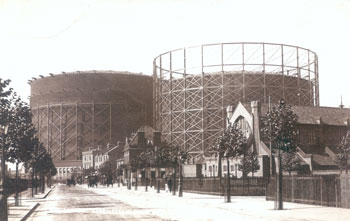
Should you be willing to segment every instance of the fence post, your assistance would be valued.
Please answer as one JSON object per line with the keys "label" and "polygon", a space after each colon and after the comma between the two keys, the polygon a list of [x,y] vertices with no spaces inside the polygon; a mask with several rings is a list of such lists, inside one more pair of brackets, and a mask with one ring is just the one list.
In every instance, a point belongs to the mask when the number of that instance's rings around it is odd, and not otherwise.
{"label": "fence post", "polygon": [[320,176],[320,189],[321,203],[321,207],[323,204],[323,189],[322,180],[322,176]]}

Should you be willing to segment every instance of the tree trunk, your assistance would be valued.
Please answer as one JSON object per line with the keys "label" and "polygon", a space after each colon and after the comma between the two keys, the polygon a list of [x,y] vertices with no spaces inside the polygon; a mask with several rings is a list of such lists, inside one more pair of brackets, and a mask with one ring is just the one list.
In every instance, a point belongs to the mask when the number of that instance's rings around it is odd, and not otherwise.
{"label": "tree trunk", "polygon": [[176,195],[176,166],[172,169],[174,169],[173,180],[173,195]]}
{"label": "tree trunk", "polygon": [[278,208],[276,209],[281,210],[283,209],[282,188],[283,181],[282,174],[282,168],[281,157],[280,150],[279,148],[278,155],[279,171],[278,176],[277,195],[278,201],[277,199],[278,204]]}
{"label": "tree trunk", "polygon": [[19,197],[18,182],[18,162],[16,162],[16,173],[15,188],[15,206],[19,206]]}
{"label": "tree trunk", "polygon": [[222,155],[220,154],[219,153],[218,169],[219,184],[220,190],[220,195],[223,196],[224,194],[223,182],[222,177]]}
{"label": "tree trunk", "polygon": [[46,175],[42,174],[42,193],[45,193],[45,176]]}
{"label": "tree trunk", "polygon": [[38,194],[38,184],[37,186],[38,182],[37,175],[37,171],[35,168],[35,175],[34,173],[35,181],[35,194]]}
{"label": "tree trunk", "polygon": [[183,182],[182,167],[182,163],[180,163],[179,166],[179,188],[178,186],[179,197],[183,197]]}
{"label": "tree trunk", "polygon": [[32,194],[32,197],[34,197],[34,168],[32,168],[32,182],[31,186],[32,192],[31,190]]}
{"label": "tree trunk", "polygon": [[347,175],[348,173],[348,155],[346,151],[346,156],[345,165],[345,169]]}
{"label": "tree trunk", "polygon": [[148,171],[146,167],[145,169],[145,192],[149,191],[148,190]]}
{"label": "tree trunk", "polygon": [[160,193],[160,180],[161,176],[160,172],[160,168],[158,166],[157,170],[158,168],[158,173],[157,186],[157,193]]}
{"label": "tree trunk", "polygon": [[230,167],[229,169],[230,163],[228,158],[227,161],[227,203],[231,202],[231,198],[230,183]]}
{"label": "tree trunk", "polygon": [[4,147],[4,143],[2,143],[2,148],[1,167],[1,173],[2,177],[1,184],[3,185],[2,188],[3,193],[0,196],[0,220],[7,220],[8,218],[8,208],[6,186],[6,178],[5,161],[4,153],[5,153]]}
{"label": "tree trunk", "polygon": [[136,169],[135,174],[136,175],[135,180],[135,190],[137,190],[138,182],[138,169]]}

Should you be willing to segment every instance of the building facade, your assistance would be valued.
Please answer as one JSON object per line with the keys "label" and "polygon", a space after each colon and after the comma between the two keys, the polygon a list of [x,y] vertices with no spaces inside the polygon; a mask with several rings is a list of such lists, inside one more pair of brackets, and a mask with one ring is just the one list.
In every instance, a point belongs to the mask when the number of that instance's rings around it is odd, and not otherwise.
{"label": "building facade", "polygon": [[[307,166],[310,173],[317,174],[339,173],[339,169],[336,163],[337,146],[338,146],[350,125],[350,108],[344,108],[325,107],[307,106],[298,106],[294,105],[290,107],[298,117],[297,126],[299,133],[297,137],[297,155],[301,161],[302,166]],[[254,175],[261,176],[268,175],[269,171],[269,157],[271,153],[268,147],[268,141],[263,141],[260,129],[261,117],[267,114],[269,106],[267,103],[261,103],[257,101],[253,101],[250,103],[238,103],[235,108],[231,105],[227,109],[229,123],[237,123],[248,138],[248,146],[258,154],[260,165],[260,170]],[[205,172],[208,176],[216,176],[218,163],[214,164],[215,160],[212,157],[206,160],[207,168]],[[234,172],[230,174],[234,175],[240,159],[232,159],[230,163]],[[223,171],[225,164],[223,160]],[[239,172],[237,174],[239,178]]]}
{"label": "building facade", "polygon": [[58,162],[54,162],[55,165],[57,170],[57,174],[52,179],[58,182],[64,182],[68,179],[79,176],[82,172],[82,161],[80,160],[69,160],[71,161],[66,161],[64,162],[60,161]]}

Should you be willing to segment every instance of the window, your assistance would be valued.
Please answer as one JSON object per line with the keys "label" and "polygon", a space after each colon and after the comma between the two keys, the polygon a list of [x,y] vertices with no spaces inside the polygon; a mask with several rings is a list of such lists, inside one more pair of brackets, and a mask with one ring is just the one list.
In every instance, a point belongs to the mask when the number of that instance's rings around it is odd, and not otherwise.
{"label": "window", "polygon": [[212,172],[212,166],[209,166],[209,172]]}
{"label": "window", "polygon": [[225,165],[224,164],[223,169],[224,172],[227,171],[227,166]]}
{"label": "window", "polygon": [[231,171],[234,171],[234,165],[231,165]]}

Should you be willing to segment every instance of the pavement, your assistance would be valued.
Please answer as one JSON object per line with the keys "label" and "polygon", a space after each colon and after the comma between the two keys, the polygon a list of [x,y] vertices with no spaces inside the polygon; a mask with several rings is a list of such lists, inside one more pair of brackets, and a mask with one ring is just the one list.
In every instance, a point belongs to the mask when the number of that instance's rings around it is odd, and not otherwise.
{"label": "pavement", "polygon": [[84,221],[95,221],[99,220],[104,221],[162,221],[166,220],[152,214],[153,211],[146,208],[141,208],[130,205],[122,201],[107,195],[92,191],[92,190],[79,185],[69,187],[65,185],[57,185],[47,198],[42,200],[41,204],[30,216],[26,221],[77,221],[75,220]]}
{"label": "pavement", "polygon": [[[150,213],[165,220],[182,220],[186,221],[205,220],[240,220],[244,221],[257,220],[280,220],[293,221],[297,220],[304,221],[329,221],[333,220],[340,221],[350,220],[350,209],[330,207],[284,202],[284,210],[274,210],[275,201],[266,201],[264,196],[232,196],[232,203],[226,203],[223,196],[199,194],[184,192],[182,197],[174,196],[170,193],[163,190],[160,194],[155,192],[157,191],[151,188],[146,193],[144,187],[138,187],[138,190],[127,190],[126,187],[114,187],[113,188],[101,187],[88,189],[100,194],[108,195],[108,197],[114,197],[119,200],[132,206],[146,210]],[[82,187],[88,188],[86,185]]]}
{"label": "pavement", "polygon": [[[179,197],[163,190],[158,194],[154,188],[149,188],[146,193],[144,187],[139,186],[137,190],[129,190],[123,186],[106,187],[100,186],[96,188],[88,188],[87,185],[78,185],[78,189],[84,189],[94,192],[98,198],[103,196],[114,199],[125,204],[120,210],[113,207],[100,207],[101,201],[96,201],[99,206],[96,205],[92,215],[95,215],[96,220],[102,220],[96,217],[108,217],[112,214],[118,214],[118,216],[124,216],[129,213],[132,206],[133,216],[146,216],[150,220],[182,220],[187,221],[206,220],[210,221],[215,220],[239,220],[243,221],[258,220],[267,220],[275,221],[279,220],[292,221],[298,220],[303,221],[333,221],[331,220],[341,221],[350,220],[350,209],[330,207],[284,202],[284,210],[274,210],[274,201],[266,201],[265,197],[257,196],[232,196],[232,203],[226,203],[224,197],[220,196],[200,194],[184,192],[183,197]],[[19,207],[13,207],[14,202],[13,198],[9,198],[10,212],[9,220],[26,220],[29,216],[37,207],[40,202],[45,206],[45,198],[49,193],[49,188],[47,193],[36,195],[34,198],[22,196],[22,205]],[[33,216],[39,211],[35,211],[29,219],[36,220]],[[131,205],[127,212],[125,205]],[[127,216],[124,220],[134,220]],[[53,194],[60,194],[56,190]],[[86,203],[77,201],[77,204]],[[50,202],[54,200],[49,196]],[[66,210],[67,213],[73,212]],[[71,220],[70,218],[65,220]],[[52,207],[48,204],[47,206]]]}
{"label": "pavement", "polygon": [[40,201],[48,196],[53,189],[54,187],[51,188],[45,188],[45,193],[39,193],[34,195],[34,197],[31,196],[31,189],[28,189],[20,193],[20,202],[19,206],[15,206],[15,203],[14,194],[9,196],[8,199],[8,220],[11,221],[19,221],[26,220],[36,208],[40,205]]}

